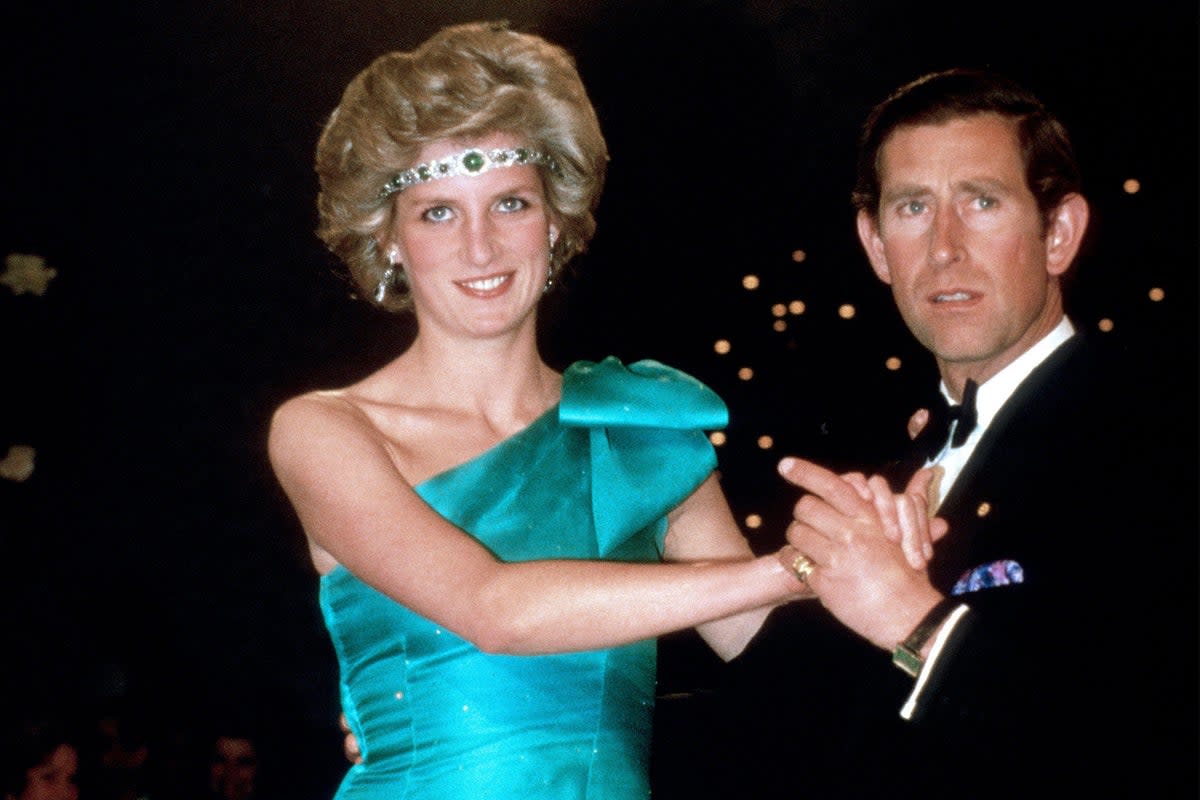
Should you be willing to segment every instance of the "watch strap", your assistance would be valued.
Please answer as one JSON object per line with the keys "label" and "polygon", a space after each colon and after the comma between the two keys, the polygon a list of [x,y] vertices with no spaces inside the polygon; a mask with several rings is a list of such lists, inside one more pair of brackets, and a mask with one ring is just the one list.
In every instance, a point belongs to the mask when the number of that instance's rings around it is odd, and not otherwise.
{"label": "watch strap", "polygon": [[908,675],[916,678],[924,664],[924,658],[919,654],[932,635],[956,607],[962,603],[955,597],[946,597],[937,603],[922,619],[907,637],[893,651],[893,663]]}

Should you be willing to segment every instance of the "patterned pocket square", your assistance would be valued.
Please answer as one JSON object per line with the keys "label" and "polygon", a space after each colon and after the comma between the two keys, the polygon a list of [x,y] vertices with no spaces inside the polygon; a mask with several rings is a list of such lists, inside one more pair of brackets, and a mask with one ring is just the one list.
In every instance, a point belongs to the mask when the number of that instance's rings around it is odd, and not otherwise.
{"label": "patterned pocket square", "polygon": [[1022,583],[1024,577],[1023,570],[1019,563],[1013,560],[998,560],[993,562],[975,567],[966,571],[956,583],[952,590],[952,595],[959,595],[984,589]]}

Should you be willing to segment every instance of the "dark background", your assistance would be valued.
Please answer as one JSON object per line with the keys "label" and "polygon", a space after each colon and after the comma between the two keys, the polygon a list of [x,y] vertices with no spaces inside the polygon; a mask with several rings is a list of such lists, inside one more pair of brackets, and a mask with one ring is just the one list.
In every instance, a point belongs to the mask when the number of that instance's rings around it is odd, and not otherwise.
{"label": "dark background", "polygon": [[[1194,395],[1197,369],[1197,12],[1194,3],[1009,2],[966,12],[960,3],[650,1],[426,3],[317,1],[108,3],[10,3],[0,17],[3,58],[0,245],[6,253],[40,254],[59,274],[42,297],[0,289],[0,455],[13,443],[37,448],[37,471],[25,482],[0,481],[4,704],[36,698],[84,709],[105,696],[138,698],[149,711],[152,727],[183,727],[227,705],[270,722],[279,763],[289,763],[292,797],[329,797],[340,769],[334,663],[320,620],[301,534],[266,465],[264,442],[271,409],[296,392],[346,383],[396,355],[412,335],[411,324],[354,302],[315,235],[312,148],[346,81],[384,51],[411,48],[445,23],[502,17],[571,49],[597,107],[613,158],[596,241],[544,313],[544,353],[559,368],[578,358],[655,358],[693,372],[727,398],[733,418],[720,456],[725,485],[738,518],[758,513],[765,524],[745,531],[760,551],[778,544],[792,498],[772,469],[780,455],[797,452],[838,466],[867,462],[900,436],[917,387],[932,379],[932,365],[908,335],[857,248],[849,200],[856,129],[874,101],[923,71],[957,65],[994,67],[1026,83],[1060,114],[1074,135],[1094,213],[1070,308],[1082,328],[1113,320],[1112,334],[1176,371],[1179,391]],[[663,691],[702,688],[710,663],[686,635],[664,645]],[[773,303],[804,302],[776,332]],[[718,338],[733,343],[728,356],[713,352]]]}

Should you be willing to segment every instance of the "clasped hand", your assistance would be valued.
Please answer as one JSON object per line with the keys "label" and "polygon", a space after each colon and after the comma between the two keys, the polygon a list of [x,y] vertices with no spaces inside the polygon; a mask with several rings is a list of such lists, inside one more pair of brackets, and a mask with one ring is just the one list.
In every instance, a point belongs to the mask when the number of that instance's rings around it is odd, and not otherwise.
{"label": "clasped hand", "polygon": [[943,519],[929,517],[926,495],[933,475],[928,468],[918,471],[903,492],[895,494],[881,476],[839,475],[801,458],[784,458],[778,470],[790,482],[808,492],[796,503],[786,537],[794,550],[780,553],[789,568],[801,552],[815,566],[806,581],[835,618],[873,643],[890,650],[907,635],[942,596],[931,584],[925,567],[933,555],[933,542],[945,535],[948,527]]}

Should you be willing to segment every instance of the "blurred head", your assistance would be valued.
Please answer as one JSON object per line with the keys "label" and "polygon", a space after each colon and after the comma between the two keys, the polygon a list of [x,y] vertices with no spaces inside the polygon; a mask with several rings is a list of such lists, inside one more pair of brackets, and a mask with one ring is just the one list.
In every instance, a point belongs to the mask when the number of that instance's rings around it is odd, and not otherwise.
{"label": "blurred head", "polygon": [[[350,83],[324,129],[316,151],[316,170],[320,181],[318,235],[347,266],[362,296],[374,299],[389,265],[382,238],[390,226],[397,196],[397,176],[422,164],[419,156],[442,142],[471,143],[498,138],[543,157],[536,161],[547,204],[558,233],[551,255],[556,269],[585,248],[595,230],[594,213],[604,181],[608,152],[595,114],[569,53],[537,36],[514,32],[502,23],[476,23],[445,28],[411,52],[395,52],[380,57]],[[405,291],[389,291],[375,302],[394,311],[410,308],[412,300]]]}
{"label": "blurred head", "polygon": [[878,215],[880,199],[880,157],[884,146],[899,128],[925,125],[936,125],[960,118],[983,114],[993,114],[1013,121],[1027,188],[1032,194],[1046,224],[1066,195],[1081,192],[1081,178],[1067,130],[1033,94],[1012,80],[989,72],[963,69],[952,69],[925,75],[901,87],[873,109],[863,127],[859,142],[857,178],[852,197],[855,209]]}
{"label": "blurred head", "polygon": [[3,765],[3,795],[6,800],[78,800],[77,774],[79,767],[78,750],[65,731],[51,724],[38,723],[23,728],[3,744],[4,752],[0,756],[0,761]]}
{"label": "blurred head", "polygon": [[254,795],[259,765],[257,748],[251,738],[232,735],[221,735],[214,741],[209,770],[209,784],[212,797],[224,800],[250,800]]}

